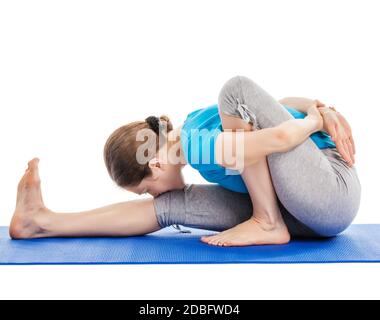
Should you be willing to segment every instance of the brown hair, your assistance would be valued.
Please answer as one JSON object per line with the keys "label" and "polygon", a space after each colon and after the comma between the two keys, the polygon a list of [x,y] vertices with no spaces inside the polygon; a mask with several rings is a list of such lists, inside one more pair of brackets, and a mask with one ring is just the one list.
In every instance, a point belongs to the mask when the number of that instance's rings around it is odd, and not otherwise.
{"label": "brown hair", "polygon": [[[173,130],[173,126],[168,117],[166,116],[161,116],[160,118],[154,117],[149,117],[144,121],[137,121],[121,127],[112,133],[105,144],[104,151],[104,159],[109,175],[119,187],[134,186],[139,185],[144,178],[151,176],[152,172],[149,166],[150,158],[146,164],[140,164],[137,160],[136,156],[138,148],[148,140],[156,142],[156,153],[159,149],[159,138],[162,128],[166,128],[167,132],[163,132],[164,134]],[[149,137],[144,141],[137,141],[137,134],[142,130],[150,130]],[[150,139],[154,134],[157,139]]]}

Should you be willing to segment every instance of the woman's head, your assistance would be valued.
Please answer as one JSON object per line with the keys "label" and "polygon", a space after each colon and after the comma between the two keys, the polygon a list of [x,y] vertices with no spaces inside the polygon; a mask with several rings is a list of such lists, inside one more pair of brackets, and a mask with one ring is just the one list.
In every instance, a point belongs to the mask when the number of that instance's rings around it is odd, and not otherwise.
{"label": "woman's head", "polygon": [[106,143],[104,149],[104,159],[109,174],[116,184],[121,187],[138,194],[149,193],[155,196],[170,190],[181,188],[183,184],[180,166],[172,165],[159,158],[159,151],[162,146],[167,143],[167,133],[174,129],[168,117],[162,115],[160,118],[154,117],[149,117],[144,121],[137,121],[121,127],[111,134]]}

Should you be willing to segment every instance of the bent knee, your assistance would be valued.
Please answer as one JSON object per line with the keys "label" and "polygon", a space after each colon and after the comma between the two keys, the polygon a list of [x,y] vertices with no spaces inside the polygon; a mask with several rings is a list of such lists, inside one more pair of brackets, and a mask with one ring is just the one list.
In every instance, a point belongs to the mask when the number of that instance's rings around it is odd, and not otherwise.
{"label": "bent knee", "polygon": [[352,223],[356,215],[357,214],[349,214],[349,215],[337,217],[336,219],[328,221],[320,222],[315,224],[310,228],[322,237],[334,237],[344,232]]}
{"label": "bent knee", "polygon": [[238,97],[243,98],[242,93],[242,88],[247,86],[251,86],[253,87],[257,86],[252,79],[249,78],[245,76],[238,75],[231,78],[227,81],[225,82],[220,91],[218,101],[222,103],[225,99],[226,100],[231,102],[231,97]]}

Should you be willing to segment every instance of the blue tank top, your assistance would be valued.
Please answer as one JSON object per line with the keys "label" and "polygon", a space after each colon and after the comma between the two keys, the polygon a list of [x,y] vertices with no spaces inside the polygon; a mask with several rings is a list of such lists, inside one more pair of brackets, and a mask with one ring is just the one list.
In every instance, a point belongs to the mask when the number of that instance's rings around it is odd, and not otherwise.
{"label": "blue tank top", "polygon": [[[201,109],[197,110],[189,114],[181,130],[181,143],[186,158],[189,165],[198,171],[204,179],[211,183],[215,183],[229,190],[242,193],[249,193],[240,174],[231,170],[227,170],[223,167],[216,163],[215,156],[215,145],[217,137],[222,131],[222,125],[217,104]],[[327,133],[320,131],[309,136],[312,140],[320,149],[335,148],[336,146]],[[295,119],[303,119],[306,115],[293,108],[283,105]]]}

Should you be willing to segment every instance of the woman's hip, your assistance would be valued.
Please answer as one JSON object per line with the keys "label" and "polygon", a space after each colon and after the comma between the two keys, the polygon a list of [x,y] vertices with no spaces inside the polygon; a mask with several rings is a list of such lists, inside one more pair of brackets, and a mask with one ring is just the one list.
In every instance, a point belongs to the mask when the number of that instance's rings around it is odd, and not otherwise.
{"label": "woman's hip", "polygon": [[299,171],[298,178],[290,179],[286,183],[283,176],[281,181],[276,180],[277,187],[276,191],[282,204],[298,219],[314,231],[322,236],[334,236],[345,230],[353,221],[359,210],[361,198],[361,186],[357,171],[355,167],[349,167],[344,161],[336,149],[322,149],[322,155],[319,165],[309,169],[308,173],[305,178],[305,173]]}

